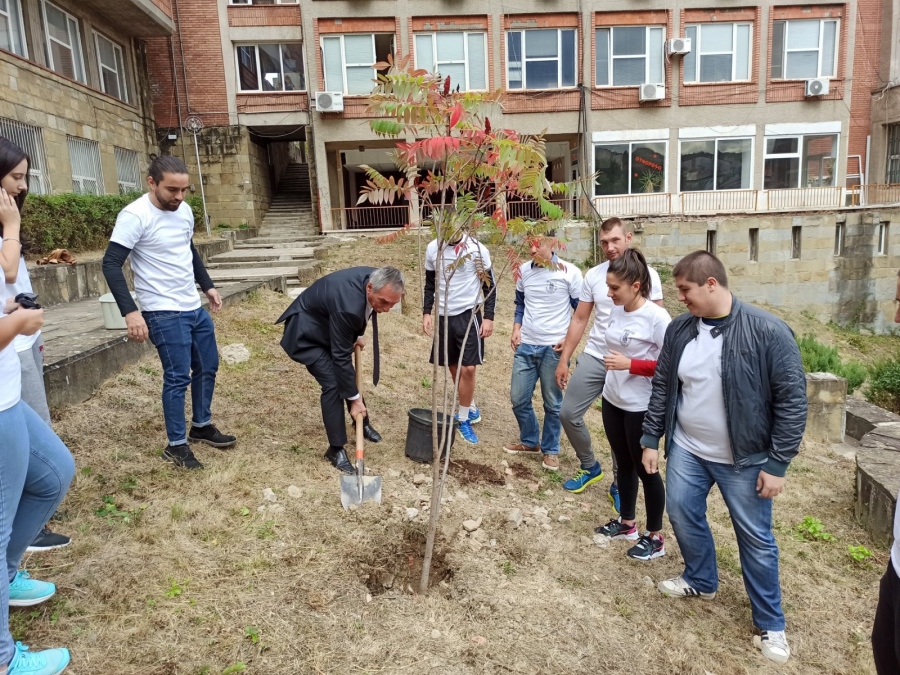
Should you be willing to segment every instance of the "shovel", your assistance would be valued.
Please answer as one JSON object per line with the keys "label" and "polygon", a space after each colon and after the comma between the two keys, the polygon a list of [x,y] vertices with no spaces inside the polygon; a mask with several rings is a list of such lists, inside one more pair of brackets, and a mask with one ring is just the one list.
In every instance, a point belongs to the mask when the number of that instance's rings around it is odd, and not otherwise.
{"label": "shovel", "polygon": [[[365,476],[364,447],[363,427],[365,415],[361,413],[355,416],[356,432],[356,476],[349,476],[345,475],[340,477],[341,501],[343,508],[347,509],[352,505],[358,506],[367,501],[375,501],[377,505],[381,503],[382,492],[381,477],[373,476]],[[360,347],[356,347],[355,354],[356,380],[358,391],[360,391],[361,376],[360,365]]]}

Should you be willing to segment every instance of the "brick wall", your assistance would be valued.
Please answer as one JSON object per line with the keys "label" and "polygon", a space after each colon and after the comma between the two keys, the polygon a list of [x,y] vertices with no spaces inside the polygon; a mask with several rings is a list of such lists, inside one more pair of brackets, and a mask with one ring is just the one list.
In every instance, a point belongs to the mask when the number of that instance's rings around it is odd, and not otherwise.
{"label": "brick wall", "polygon": [[[859,170],[852,166],[848,167],[848,174],[866,170],[866,139],[870,131],[872,92],[882,84],[879,75],[879,65],[882,25],[882,9],[880,0],[858,0],[851,96],[848,155],[860,155]],[[884,176],[868,177],[870,182],[880,183]],[[873,159],[870,170],[874,171],[877,164]]]}
{"label": "brick wall", "polygon": [[260,26],[301,26],[301,14],[299,4],[294,6],[286,5],[244,6],[227,6],[229,26],[233,27]]}

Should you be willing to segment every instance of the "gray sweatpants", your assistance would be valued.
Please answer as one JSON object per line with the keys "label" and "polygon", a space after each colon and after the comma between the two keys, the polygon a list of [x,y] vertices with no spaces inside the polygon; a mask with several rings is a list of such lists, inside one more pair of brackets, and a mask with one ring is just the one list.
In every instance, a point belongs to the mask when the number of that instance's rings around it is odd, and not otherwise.
{"label": "gray sweatpants", "polygon": [[[589,430],[584,422],[586,412],[602,393],[607,371],[603,361],[587,353],[582,353],[577,357],[576,366],[567,386],[559,415],[568,439],[573,447],[582,467],[586,469],[595,466],[596,460],[592,447],[592,442]],[[616,471],[615,460],[613,456],[613,470],[615,476]]]}
{"label": "gray sweatpants", "polygon": [[30,349],[18,353],[21,365],[21,376],[22,380],[21,399],[39,415],[44,422],[51,426],[51,421],[44,384],[43,373],[44,366],[43,359],[43,339],[39,336]]}

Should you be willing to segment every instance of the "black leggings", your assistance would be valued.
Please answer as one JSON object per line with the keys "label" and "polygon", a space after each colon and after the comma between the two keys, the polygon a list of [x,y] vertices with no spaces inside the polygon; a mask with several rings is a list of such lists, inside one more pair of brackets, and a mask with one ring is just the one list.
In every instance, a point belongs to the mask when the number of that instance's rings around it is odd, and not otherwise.
{"label": "black leggings", "polygon": [[660,473],[648,474],[642,464],[642,448],[640,442],[645,411],[637,412],[629,412],[616,407],[604,398],[602,402],[602,416],[605,432],[618,466],[617,484],[619,488],[621,505],[620,514],[623,520],[634,520],[638,489],[638,478],[643,482],[647,515],[647,529],[652,532],[661,530],[663,515],[665,508],[665,487]]}
{"label": "black leggings", "polygon": [[873,654],[877,673],[883,675],[900,673],[900,581],[893,567],[893,562],[889,559],[886,572],[881,580],[879,596],[875,617],[872,635]]}

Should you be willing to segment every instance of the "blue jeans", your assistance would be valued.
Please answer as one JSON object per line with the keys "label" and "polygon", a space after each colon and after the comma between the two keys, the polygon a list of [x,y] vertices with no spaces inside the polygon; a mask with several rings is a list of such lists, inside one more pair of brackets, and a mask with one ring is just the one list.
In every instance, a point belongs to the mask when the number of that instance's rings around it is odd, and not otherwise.
{"label": "blue jeans", "polygon": [[772,499],[758,497],[756,485],[761,466],[738,468],[729,464],[710,462],[697,457],[669,439],[666,474],[667,504],[670,521],[685,563],[684,580],[699,591],[709,593],[717,591],[718,575],[715,544],[706,518],[707,498],[713,484],[717,485],[728,508],[736,536],[745,587],[750,600],[753,624],[761,630],[782,631],[785,627],[779,578],[779,552],[772,530]]}
{"label": "blue jeans", "polygon": [[20,401],[13,407],[0,412],[0,551],[4,553],[9,580],[7,584],[0,583],[0,665],[8,665],[14,654],[14,644],[9,629],[9,584],[13,579],[27,547],[50,519],[64,498],[75,473],[74,459],[69,451],[48,425],[26,404]]}
{"label": "blue jeans", "polygon": [[[511,400],[514,414],[518,422],[520,430],[520,443],[530,447],[540,446],[544,454],[558,454],[561,428],[559,413],[563,398],[563,394],[556,383],[555,374],[559,361],[559,354],[553,351],[552,346],[539,346],[520,344],[515,352],[512,372],[511,389]],[[535,385],[540,380],[544,409],[544,418],[543,433],[539,443],[540,427],[532,403]]]}
{"label": "blue jeans", "polygon": [[194,426],[205,426],[211,423],[211,407],[219,361],[213,322],[205,308],[189,311],[154,311],[142,312],[149,329],[149,337],[159,354],[163,369],[163,382],[162,399],[166,430],[170,447],[187,443],[184,405],[186,388],[190,385],[193,411],[192,422]]}

